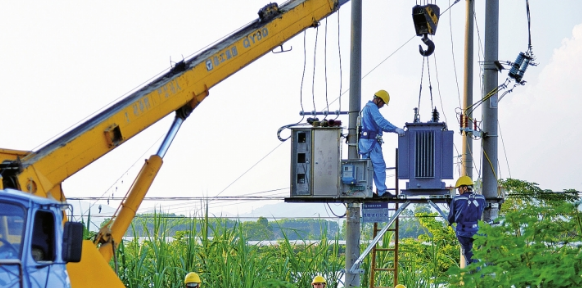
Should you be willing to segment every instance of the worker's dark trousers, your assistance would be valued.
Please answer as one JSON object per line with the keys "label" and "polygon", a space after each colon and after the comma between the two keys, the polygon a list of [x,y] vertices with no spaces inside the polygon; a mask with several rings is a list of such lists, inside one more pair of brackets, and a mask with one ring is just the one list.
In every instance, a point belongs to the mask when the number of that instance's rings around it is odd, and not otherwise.
{"label": "worker's dark trousers", "polygon": [[458,236],[457,235],[458,241],[459,241],[461,245],[463,250],[463,254],[465,257],[466,261],[466,265],[473,263],[472,257],[473,255],[472,248],[474,239],[470,237]]}

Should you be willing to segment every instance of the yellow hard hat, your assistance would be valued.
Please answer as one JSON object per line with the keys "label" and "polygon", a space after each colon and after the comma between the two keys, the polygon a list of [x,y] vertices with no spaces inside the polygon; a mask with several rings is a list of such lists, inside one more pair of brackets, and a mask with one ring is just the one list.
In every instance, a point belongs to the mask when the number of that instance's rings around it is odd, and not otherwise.
{"label": "yellow hard hat", "polygon": [[463,176],[459,178],[458,179],[455,185],[455,188],[459,188],[461,186],[473,186],[474,184],[472,180],[469,176]]}
{"label": "yellow hard hat", "polygon": [[395,288],[405,288],[407,287],[401,284],[399,284],[394,287]]}
{"label": "yellow hard hat", "polygon": [[383,101],[386,105],[388,104],[390,100],[390,96],[388,92],[384,90],[378,90],[374,95],[382,99]]}
{"label": "yellow hard hat", "polygon": [[313,278],[312,284],[317,283],[323,283],[327,284],[325,278],[321,277],[323,276],[318,275]]}
{"label": "yellow hard hat", "polygon": [[184,284],[192,283],[196,283],[201,284],[201,280],[198,274],[194,272],[189,272],[185,277]]}

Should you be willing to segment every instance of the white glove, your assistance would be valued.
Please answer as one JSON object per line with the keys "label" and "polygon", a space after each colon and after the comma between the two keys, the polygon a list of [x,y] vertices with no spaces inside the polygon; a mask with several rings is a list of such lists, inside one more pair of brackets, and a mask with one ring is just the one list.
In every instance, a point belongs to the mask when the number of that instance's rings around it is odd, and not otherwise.
{"label": "white glove", "polygon": [[396,128],[395,132],[398,133],[399,136],[404,136],[405,134],[404,130],[400,128]]}

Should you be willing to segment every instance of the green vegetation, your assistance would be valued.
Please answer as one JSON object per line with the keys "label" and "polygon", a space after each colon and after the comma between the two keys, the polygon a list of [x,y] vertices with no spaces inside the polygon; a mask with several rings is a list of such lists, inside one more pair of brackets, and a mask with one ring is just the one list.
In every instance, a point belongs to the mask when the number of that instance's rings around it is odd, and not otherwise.
{"label": "green vegetation", "polygon": [[[255,221],[243,221],[218,218],[209,218],[207,224],[197,220],[195,230],[201,230],[203,225],[211,228],[211,231],[220,231],[218,227],[233,229],[237,226],[242,226],[246,241],[282,240],[280,239],[301,240],[316,240],[323,237],[332,238],[339,234],[339,225],[335,222],[318,219],[286,219],[271,221],[264,217],[260,217]],[[139,214],[133,222],[133,230],[127,232],[125,236],[143,237],[148,235],[155,225],[155,218],[163,218],[167,229],[166,236],[171,237],[184,231],[190,230],[191,222],[191,218],[170,213],[162,214]],[[321,233],[325,231],[325,236]],[[108,222],[108,218],[105,222],[104,223]]]}
{"label": "green vegetation", "polygon": [[307,287],[317,271],[327,278],[331,287],[337,286],[338,272],[344,265],[337,240],[324,238],[315,244],[306,243],[294,245],[287,238],[275,246],[248,245],[243,223],[237,222],[230,227],[228,221],[208,221],[208,219],[190,219],[189,229],[176,234],[174,241],[169,241],[167,234],[169,230],[167,218],[154,217],[153,228],[146,231],[150,236],[140,243],[137,238],[120,246],[118,273],[123,282],[129,287],[182,287],[184,274],[191,271],[199,273],[206,287]]}
{"label": "green vegetation", "polygon": [[502,206],[500,224],[494,225],[480,224],[479,234],[475,241],[475,257],[482,261],[472,264],[465,269],[451,268],[451,276],[448,280],[452,287],[460,286],[481,287],[548,287],[582,287],[582,214],[580,210],[580,200],[578,191],[568,190],[557,193],[539,188],[536,184],[509,178],[501,183],[508,191],[507,200]]}
{"label": "green vegetation", "polygon": [[[184,275],[191,271],[198,272],[204,282],[203,287],[310,287],[309,283],[317,273],[327,278],[329,288],[339,286],[345,264],[345,247],[340,242],[342,233],[336,223],[322,220],[299,220],[269,221],[265,218],[245,222],[204,217],[175,219],[164,214],[155,214],[135,221],[131,233],[135,238],[120,245],[117,269],[120,277],[127,287],[181,287]],[[475,242],[475,258],[482,260],[463,269],[459,268],[459,246],[452,227],[447,226],[437,214],[422,206],[417,207],[414,218],[401,218],[400,231],[419,230],[399,239],[399,282],[409,288],[424,287],[562,287],[582,287],[582,216],[578,207],[581,203],[577,191],[569,190],[557,193],[540,189],[537,184],[511,179],[501,182],[509,192],[500,212],[500,224],[490,225],[483,223]],[[394,253],[388,251],[376,253],[376,267],[390,268],[394,266]],[[378,272],[374,280],[376,286],[393,287],[393,275],[389,272]],[[360,266],[365,272],[360,276],[362,287],[369,287],[371,259],[369,255]],[[394,235],[387,233],[378,248],[393,248]],[[362,225],[362,240],[371,239],[370,225]],[[249,241],[277,239],[278,246]],[[362,251],[368,246],[362,241]],[[178,222],[181,230],[174,229]]]}

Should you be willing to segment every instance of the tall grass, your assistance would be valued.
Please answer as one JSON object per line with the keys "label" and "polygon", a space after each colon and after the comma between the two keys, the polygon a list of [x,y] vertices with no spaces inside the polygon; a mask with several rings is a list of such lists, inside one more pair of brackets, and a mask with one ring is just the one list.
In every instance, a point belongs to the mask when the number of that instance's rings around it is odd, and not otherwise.
{"label": "tall grass", "polygon": [[286,237],[274,246],[264,246],[260,243],[252,245],[248,244],[241,223],[229,228],[222,222],[210,224],[207,218],[191,218],[188,231],[183,231],[172,238],[168,234],[168,222],[158,214],[154,214],[154,226],[146,230],[147,237],[140,242],[139,233],[132,227],[133,240],[124,242],[119,249],[118,274],[127,287],[183,287],[183,280],[186,273],[193,271],[199,274],[203,282],[203,287],[238,287],[242,288],[269,287],[310,287],[311,280],[317,274],[323,275],[328,281],[328,287],[337,287],[340,275],[339,271],[344,268],[343,256],[337,238],[332,240],[325,238],[315,244],[294,244]]}
{"label": "tall grass", "polygon": [[[118,251],[118,275],[128,288],[144,287],[182,288],[184,276],[189,272],[198,272],[203,282],[203,287],[231,287],[236,288],[279,287],[309,287],[314,275],[321,275],[328,280],[328,288],[342,287],[342,277],[345,266],[345,246],[339,244],[339,234],[333,239],[328,239],[325,230],[321,239],[315,243],[290,241],[288,236],[299,231],[287,230],[277,245],[248,244],[241,221],[234,226],[227,226],[227,222],[219,220],[211,223],[207,217],[190,218],[187,231],[181,231],[171,237],[168,233],[171,229],[166,218],[155,212],[153,226],[147,227],[144,222],[141,226],[145,227],[147,236],[140,240],[138,231],[132,226],[133,240],[123,242]],[[412,245],[402,242],[401,247],[399,267],[399,283],[410,287],[429,287],[434,277],[437,256],[439,249],[438,245]],[[385,268],[394,267],[394,255],[392,251],[377,255],[376,266]],[[393,286],[394,273],[378,272],[375,278],[376,286]],[[369,278],[371,257],[367,256],[360,267],[365,271],[361,276],[362,287],[369,287]],[[377,246],[384,248],[393,247],[394,234],[388,234]],[[364,243],[361,246],[362,251],[368,246]]]}

